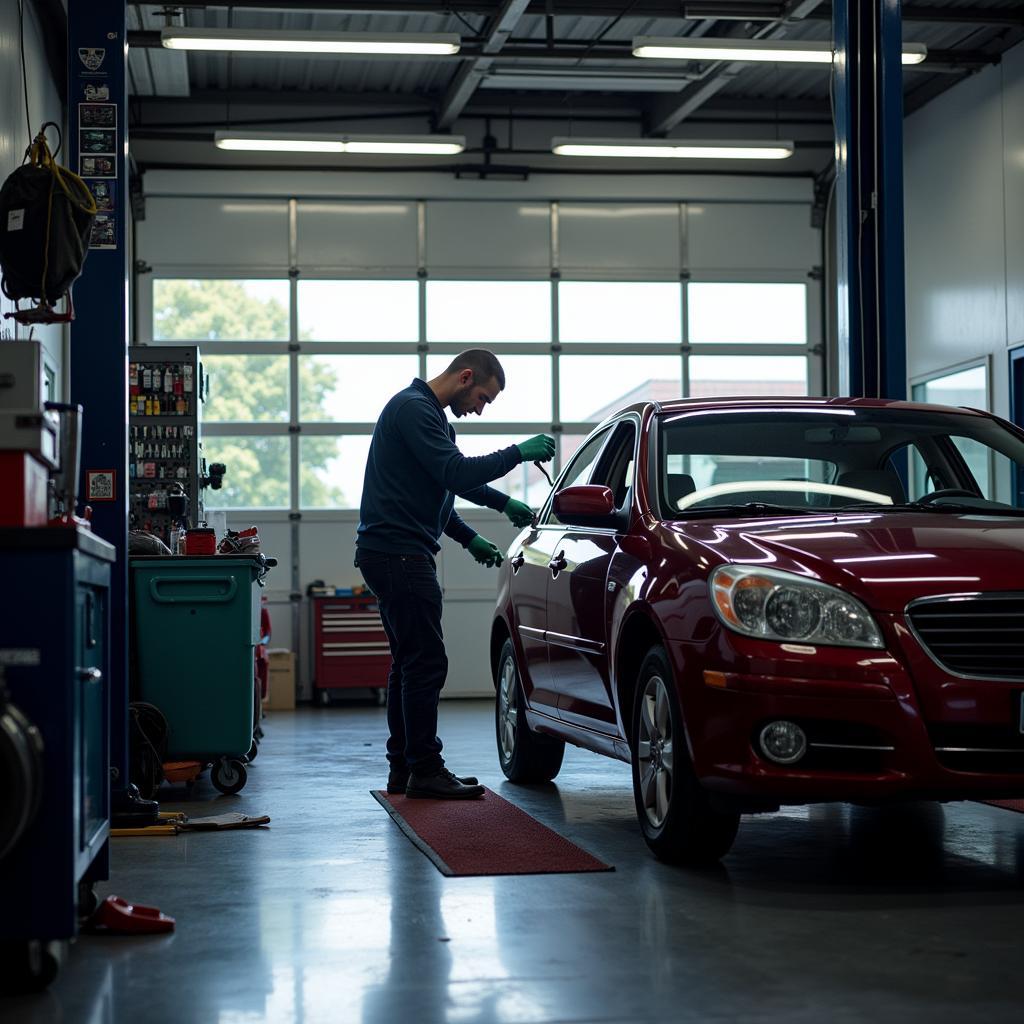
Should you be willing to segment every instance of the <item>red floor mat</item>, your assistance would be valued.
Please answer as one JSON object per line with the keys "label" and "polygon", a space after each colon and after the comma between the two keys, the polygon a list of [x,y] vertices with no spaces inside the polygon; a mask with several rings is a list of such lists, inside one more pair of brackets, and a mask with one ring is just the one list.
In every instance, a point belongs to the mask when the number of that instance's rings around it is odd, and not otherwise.
{"label": "red floor mat", "polygon": [[1012,800],[982,801],[992,806],[998,807],[1022,813],[1024,813],[1024,799],[1016,799]]}
{"label": "red floor mat", "polygon": [[463,801],[412,799],[379,791],[370,791],[407,836],[446,876],[467,876],[606,871],[615,870],[551,830],[514,805],[487,789],[483,798]]}

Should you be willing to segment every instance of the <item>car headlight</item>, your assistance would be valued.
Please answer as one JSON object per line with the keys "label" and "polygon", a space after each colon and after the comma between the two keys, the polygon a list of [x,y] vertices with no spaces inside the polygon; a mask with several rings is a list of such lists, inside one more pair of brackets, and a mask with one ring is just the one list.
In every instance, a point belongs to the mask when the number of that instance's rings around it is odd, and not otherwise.
{"label": "car headlight", "polygon": [[714,570],[709,583],[713,607],[720,620],[730,629],[751,636],[780,641],[798,641],[803,643],[878,648],[884,647],[880,630],[863,604],[840,589],[784,571],[739,565],[726,565]]}

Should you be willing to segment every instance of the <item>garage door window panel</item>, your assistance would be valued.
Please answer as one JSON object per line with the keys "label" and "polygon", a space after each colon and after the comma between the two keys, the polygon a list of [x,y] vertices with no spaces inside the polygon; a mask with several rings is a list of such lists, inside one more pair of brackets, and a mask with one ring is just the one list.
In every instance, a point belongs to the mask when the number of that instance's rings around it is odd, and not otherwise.
{"label": "garage door window panel", "polygon": [[202,449],[208,465],[218,462],[226,464],[227,469],[221,490],[207,488],[204,492],[204,502],[207,509],[287,509],[289,505],[289,438],[285,436],[264,435],[256,436],[207,436],[203,438]]}
{"label": "garage door window panel", "polygon": [[426,332],[428,342],[453,342],[469,347],[489,346],[496,343],[530,342],[547,343],[551,341],[551,286],[549,282],[515,281],[428,281],[426,287]]}
{"label": "garage door window panel", "polygon": [[154,279],[153,286],[153,342],[184,341],[202,343],[206,341],[287,341],[289,336],[290,308],[290,286],[287,280],[265,279]]}
{"label": "garage door window panel", "polygon": [[693,282],[688,285],[688,339],[691,344],[807,344],[807,289],[805,284],[793,283]]}
{"label": "garage door window panel", "polygon": [[304,280],[297,284],[298,333],[300,341],[366,342],[416,342],[419,337],[419,286],[415,280]]}
{"label": "garage door window panel", "polygon": [[627,343],[636,342],[680,343],[682,339],[681,289],[678,283],[605,281],[601,282],[563,282],[559,284],[559,340],[564,343],[579,342]]}

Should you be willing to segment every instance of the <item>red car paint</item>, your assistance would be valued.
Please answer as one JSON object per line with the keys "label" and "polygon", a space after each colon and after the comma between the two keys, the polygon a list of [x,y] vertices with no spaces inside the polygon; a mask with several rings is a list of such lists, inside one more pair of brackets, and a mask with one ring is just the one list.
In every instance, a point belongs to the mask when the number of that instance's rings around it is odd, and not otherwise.
{"label": "red car paint", "polygon": [[[950,799],[1019,796],[1024,792],[1024,633],[1020,635],[1021,669],[979,679],[943,668],[918,639],[908,620],[907,605],[922,598],[961,594],[1019,595],[1024,607],[1024,516],[865,507],[795,514],[660,515],[655,438],[668,420],[696,425],[727,413],[800,412],[858,416],[885,409],[898,435],[904,418],[941,412],[995,431],[1024,452],[1024,433],[986,413],[868,399],[730,399],[637,405],[614,416],[602,427],[632,421],[638,430],[631,485],[621,521],[611,526],[566,526],[551,523],[572,463],[555,485],[555,498],[512,545],[501,575],[491,643],[492,661],[510,636],[523,685],[530,728],[628,762],[632,676],[647,647],[656,642],[665,648],[672,668],[695,773],[703,786],[749,810],[816,801],[876,801],[899,797]],[[725,564],[765,565],[837,587],[865,604],[883,635],[884,648],[791,643],[744,635],[726,628],[712,609],[708,581],[714,569]],[[810,723],[822,739],[809,759],[790,766],[770,762],[756,746],[760,727],[776,718]],[[945,486],[969,486],[973,479],[948,470]]]}

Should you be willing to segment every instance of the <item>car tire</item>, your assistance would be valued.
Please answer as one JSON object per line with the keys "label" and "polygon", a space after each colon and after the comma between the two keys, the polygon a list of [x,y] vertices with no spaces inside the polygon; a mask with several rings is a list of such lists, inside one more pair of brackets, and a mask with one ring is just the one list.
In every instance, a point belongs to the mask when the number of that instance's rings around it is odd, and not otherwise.
{"label": "car tire", "polygon": [[668,660],[663,647],[655,646],[648,651],[641,665],[634,694],[631,739],[633,787],[637,815],[645,841],[657,858],[666,862],[696,866],[712,864],[729,852],[738,830],[739,814],[715,811],[696,777],[689,754],[678,695]]}
{"label": "car tire", "polygon": [[500,766],[506,778],[515,783],[539,783],[551,781],[558,773],[562,764],[565,746],[563,741],[531,731],[526,721],[524,692],[511,640],[506,640],[499,654],[495,706],[496,739]]}

